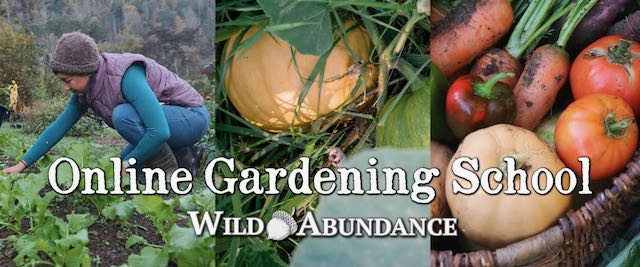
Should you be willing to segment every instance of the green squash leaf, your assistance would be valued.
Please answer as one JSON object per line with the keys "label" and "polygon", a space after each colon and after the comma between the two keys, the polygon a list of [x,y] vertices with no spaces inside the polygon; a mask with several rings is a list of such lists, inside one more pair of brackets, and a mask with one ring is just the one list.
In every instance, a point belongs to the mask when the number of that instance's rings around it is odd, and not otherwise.
{"label": "green squash leaf", "polygon": [[90,165],[92,161],[91,160],[91,147],[89,141],[85,141],[73,145],[68,148],[66,152],[67,157],[73,159],[77,164],[79,168],[90,167],[96,167]]}
{"label": "green squash leaf", "polygon": [[321,55],[327,52],[331,47],[333,42],[333,38],[330,15],[330,7],[327,2],[315,1],[266,0],[257,0],[264,11],[271,20],[271,24],[265,30],[274,34],[290,43],[294,47],[302,54]]}
{"label": "green squash leaf", "polygon": [[174,209],[178,203],[177,199],[165,200],[160,196],[156,195],[141,195],[133,197],[132,202],[139,213],[150,216],[154,225],[160,231],[168,231],[170,226],[177,220],[177,214],[174,213]]}
{"label": "green squash leaf", "polygon": [[167,241],[167,246],[173,258],[175,258],[178,266],[196,267],[199,266],[207,266],[213,262],[215,262],[215,254],[209,252],[213,250],[213,237],[197,237],[192,228],[185,228],[174,225],[168,233],[166,237]]}
{"label": "green squash leaf", "polygon": [[14,190],[16,193],[16,198],[19,204],[26,208],[34,204],[35,201],[40,198],[39,193],[44,186],[47,181],[35,176],[30,175],[22,179],[19,179],[14,182]]}

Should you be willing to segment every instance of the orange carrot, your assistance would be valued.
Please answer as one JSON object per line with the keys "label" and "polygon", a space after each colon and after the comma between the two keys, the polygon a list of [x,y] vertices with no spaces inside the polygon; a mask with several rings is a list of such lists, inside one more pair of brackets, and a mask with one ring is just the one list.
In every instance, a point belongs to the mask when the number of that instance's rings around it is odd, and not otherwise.
{"label": "orange carrot", "polygon": [[434,27],[442,21],[450,10],[448,7],[446,7],[442,1],[437,1],[439,2],[432,2],[431,9],[430,22],[432,26],[433,27]]}
{"label": "orange carrot", "polygon": [[535,129],[539,124],[554,102],[559,91],[562,87],[567,79],[570,68],[570,61],[568,53],[561,47],[554,45],[544,45],[535,50],[526,64],[523,72],[514,89],[514,96],[516,104],[516,116],[513,124],[529,130]]}
{"label": "orange carrot", "polygon": [[509,30],[513,22],[513,11],[508,0],[470,0],[462,3],[457,6],[440,22],[434,27],[431,35],[430,46],[430,53],[432,62],[448,77],[468,64],[481,53],[492,46],[502,38]]}
{"label": "orange carrot", "polygon": [[529,130],[533,130],[538,126],[545,115],[551,108],[559,91],[564,85],[570,70],[570,61],[568,53],[565,49],[568,39],[577,25],[584,16],[595,4],[598,0],[579,0],[568,16],[567,22],[563,26],[556,43],[542,46],[536,49],[526,64],[523,72],[518,81],[514,90],[514,97],[516,104],[516,115],[514,121],[514,125],[522,127]]}
{"label": "orange carrot", "polygon": [[533,49],[542,38],[544,33],[551,27],[554,22],[568,12],[574,6],[563,0],[556,5],[555,1],[541,0],[533,0],[528,3],[525,11],[512,32],[507,45],[504,50],[495,48],[491,49],[482,55],[476,62],[471,70],[471,74],[480,77],[485,81],[498,73],[507,72],[515,73],[516,76],[503,79],[502,82],[514,88],[521,74],[523,67],[520,60],[527,50]]}

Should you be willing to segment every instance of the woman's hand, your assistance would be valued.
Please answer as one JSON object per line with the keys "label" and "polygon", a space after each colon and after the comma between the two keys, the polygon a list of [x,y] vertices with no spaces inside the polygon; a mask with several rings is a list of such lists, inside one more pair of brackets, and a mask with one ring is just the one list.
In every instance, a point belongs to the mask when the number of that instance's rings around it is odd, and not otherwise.
{"label": "woman's hand", "polygon": [[2,170],[3,173],[9,175],[22,172],[27,166],[26,165],[24,162],[20,161],[20,162],[10,167],[6,168]]}

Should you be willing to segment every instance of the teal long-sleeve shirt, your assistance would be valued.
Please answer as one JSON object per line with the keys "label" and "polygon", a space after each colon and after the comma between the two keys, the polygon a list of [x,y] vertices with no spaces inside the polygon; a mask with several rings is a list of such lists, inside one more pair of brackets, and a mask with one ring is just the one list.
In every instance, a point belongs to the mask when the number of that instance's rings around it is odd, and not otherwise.
{"label": "teal long-sleeve shirt", "polygon": [[[163,143],[167,141],[170,136],[168,124],[158,100],[146,80],[146,74],[144,66],[139,64],[133,64],[125,71],[121,85],[121,91],[124,98],[134,107],[145,127],[145,134],[134,149],[129,154],[124,157],[124,161],[130,158],[136,158],[137,162],[143,162],[159,151]],[[78,104],[77,95],[73,94],[64,110],[56,120],[43,132],[30,149],[23,157],[23,161],[28,165],[32,165],[58,143],[81,117],[84,111]]]}

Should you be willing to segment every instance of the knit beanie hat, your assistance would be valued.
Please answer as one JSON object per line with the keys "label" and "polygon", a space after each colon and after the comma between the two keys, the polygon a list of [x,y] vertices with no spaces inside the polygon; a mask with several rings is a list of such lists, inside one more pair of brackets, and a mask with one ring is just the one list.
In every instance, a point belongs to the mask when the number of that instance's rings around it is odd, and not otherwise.
{"label": "knit beanie hat", "polygon": [[77,32],[66,33],[61,36],[58,41],[52,58],[49,64],[49,66],[54,73],[60,73],[74,75],[89,74],[97,71],[100,63],[99,58],[99,53],[96,44],[92,38],[82,33],[75,31]]}

